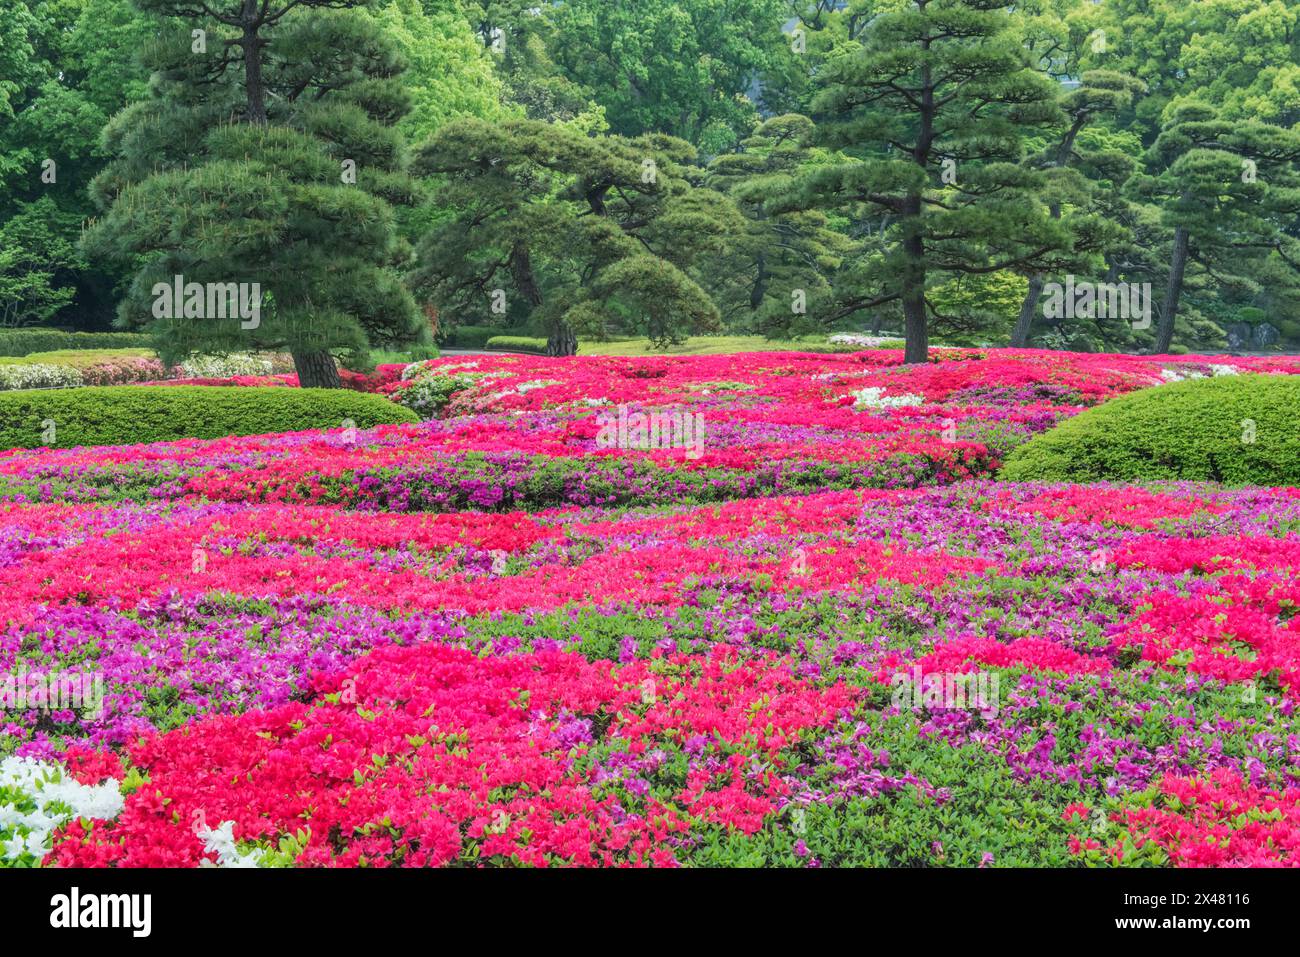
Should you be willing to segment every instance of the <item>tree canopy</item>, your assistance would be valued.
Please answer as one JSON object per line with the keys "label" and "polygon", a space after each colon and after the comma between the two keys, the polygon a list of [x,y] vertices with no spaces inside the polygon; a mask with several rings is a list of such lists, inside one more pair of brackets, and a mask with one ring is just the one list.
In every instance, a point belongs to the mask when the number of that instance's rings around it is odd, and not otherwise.
{"label": "tree canopy", "polygon": [[[90,329],[148,327],[167,358],[240,349],[285,349],[297,355],[303,381],[335,385],[335,362],[364,369],[371,351],[417,345],[455,326],[484,325],[545,337],[557,355],[575,351],[578,336],[645,335],[664,345],[705,330],[787,337],[838,329],[904,335],[908,362],[925,361],[930,341],[1157,351],[1300,345],[1300,150],[1300,4],[1292,0],[1031,0],[1011,6],[994,0],[568,0],[0,0],[7,24],[0,56],[0,323]],[[255,284],[262,293],[259,323],[154,315],[160,283],[178,276],[206,285]],[[1062,285],[1141,292],[1152,319],[1051,306]]]}

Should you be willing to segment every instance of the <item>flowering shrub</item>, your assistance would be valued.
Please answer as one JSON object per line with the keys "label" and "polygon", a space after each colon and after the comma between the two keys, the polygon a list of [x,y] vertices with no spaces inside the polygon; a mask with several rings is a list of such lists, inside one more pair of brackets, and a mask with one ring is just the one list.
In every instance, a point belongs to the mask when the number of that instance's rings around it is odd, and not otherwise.
{"label": "flowering shrub", "polygon": [[82,372],[72,367],[37,363],[29,364],[0,364],[0,391],[51,388],[72,388],[86,383]]}
{"label": "flowering shrub", "polygon": [[[291,358],[284,354],[210,356],[194,357],[168,370],[156,356],[137,353],[144,350],[99,350],[80,353],[74,351],[50,353],[32,357],[32,361],[0,363],[0,390],[118,385],[140,383],[274,385],[289,384],[277,377],[294,369]],[[366,391],[373,391],[370,387],[371,377],[351,373],[352,382],[366,382]]]}
{"label": "flowering shrub", "polygon": [[246,376],[268,376],[292,370],[292,360],[286,355],[257,355],[236,353],[224,356],[201,356],[188,359],[180,364],[180,378],[211,378],[216,379]]}
{"label": "flowering shrub", "polygon": [[[89,449],[11,451],[0,462],[0,839],[6,863],[76,866],[781,865],[965,866],[1295,864],[1300,782],[1300,585],[1300,488],[994,482],[990,477],[1004,452],[1080,409],[1159,381],[1161,365],[1193,370],[1204,360],[954,352],[926,367],[902,369],[890,354],[554,360],[493,356],[377,370],[371,390],[400,396],[427,380],[452,381],[440,419],[394,426]],[[601,447],[599,417],[678,407],[702,414],[707,434],[699,461],[673,448]],[[50,691],[80,679],[102,689],[102,701],[67,702]],[[858,409],[855,395],[875,388],[918,404]]]}
{"label": "flowering shrub", "polygon": [[[1281,791],[1255,786],[1228,769],[1216,769],[1203,778],[1168,776],[1161,781],[1153,797],[1154,806],[1126,807],[1109,815],[1121,832],[1111,845],[1093,837],[1071,837],[1071,851],[1092,861],[1121,863],[1136,858],[1193,867],[1252,867],[1300,864],[1300,788],[1288,787]],[[1074,814],[1081,817],[1086,808],[1079,806]]]}
{"label": "flowering shrub", "polygon": [[0,760],[0,860],[9,865],[33,865],[39,863],[48,852],[53,829],[72,820],[102,820],[116,818],[123,808],[118,782],[110,777],[101,784],[86,784],[75,780],[70,772],[59,767],[32,759],[10,756]]}
{"label": "flowering shrub", "polygon": [[168,373],[160,360],[151,357],[131,356],[98,361],[82,370],[83,384],[92,386],[125,384],[139,382],[147,382],[163,378]]}

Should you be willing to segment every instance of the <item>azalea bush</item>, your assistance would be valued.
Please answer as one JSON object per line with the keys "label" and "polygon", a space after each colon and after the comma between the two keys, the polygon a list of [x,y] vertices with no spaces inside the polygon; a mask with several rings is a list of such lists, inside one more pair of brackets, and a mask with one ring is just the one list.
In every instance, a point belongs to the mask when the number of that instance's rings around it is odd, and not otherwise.
{"label": "azalea bush", "polygon": [[[151,350],[139,348],[105,349],[69,349],[36,353],[18,358],[0,359],[0,391],[35,388],[69,388],[83,385],[100,386],[136,383],[158,383],[195,384],[202,382],[229,384],[248,384],[253,379],[260,379],[271,384],[281,384],[285,381],[278,378],[292,371],[292,359],[286,354],[255,354],[237,353],[221,356],[198,356],[168,369]],[[353,374],[353,379],[366,377]]]}
{"label": "azalea bush", "polygon": [[[1033,436],[1208,361],[953,350],[925,367],[901,367],[890,353],[555,360],[502,356],[451,359],[367,378],[369,389],[397,397],[429,380],[452,382],[438,416],[422,422],[108,448],[16,450],[0,458],[0,676],[11,676],[0,746],[0,847],[5,864],[77,866],[1178,866],[1297,863],[1300,793],[1296,704],[1300,694],[1300,488],[1179,481],[1142,485],[998,481],[1000,460]],[[701,414],[703,449],[637,447],[634,415]],[[1263,358],[1239,364],[1285,377],[1300,364]],[[90,700],[66,700],[60,682],[95,690]]]}
{"label": "azalea bush", "polygon": [[85,384],[84,375],[76,368],[56,364],[38,363],[4,364],[0,363],[0,391],[36,389],[71,388]]}
{"label": "azalea bush", "polygon": [[1215,378],[1198,375],[1125,396],[1069,420],[1018,449],[1007,462],[1002,474],[1009,480],[1141,480],[1189,478],[1247,484],[1280,485],[1300,482],[1300,429],[1296,429],[1296,411],[1300,406],[1300,380],[1288,375],[1236,374],[1218,365]]}

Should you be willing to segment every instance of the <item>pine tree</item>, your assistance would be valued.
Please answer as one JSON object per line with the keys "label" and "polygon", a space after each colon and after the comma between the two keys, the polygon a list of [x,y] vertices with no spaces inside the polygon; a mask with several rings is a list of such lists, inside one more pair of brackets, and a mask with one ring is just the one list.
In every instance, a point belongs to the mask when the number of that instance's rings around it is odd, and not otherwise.
{"label": "pine tree", "polygon": [[[1033,161],[1035,167],[1049,171],[1049,216],[1059,220],[1069,210],[1076,237],[1075,250],[1081,252],[1113,245],[1117,238],[1112,231],[1101,228],[1103,224],[1088,206],[1100,178],[1085,177],[1078,172],[1079,166],[1098,171],[1100,167],[1123,165],[1123,158],[1080,147],[1080,135],[1088,125],[1103,117],[1112,115],[1130,106],[1134,96],[1146,89],[1140,80],[1112,71],[1084,71],[1079,86],[1063,95],[1061,105],[1067,121],[1059,139]],[[1041,270],[1029,276],[1029,286],[1021,305],[1018,319],[1010,338],[1010,347],[1022,348],[1028,345],[1033,322],[1047,277]]]}
{"label": "pine tree", "polygon": [[1300,133],[1256,121],[1227,121],[1212,107],[1194,101],[1174,108],[1149,154],[1150,175],[1135,177],[1132,188],[1135,195],[1160,204],[1163,222],[1171,232],[1168,276],[1154,346],[1156,354],[1166,353],[1172,344],[1189,264],[1197,264],[1221,283],[1249,288],[1254,284],[1250,274],[1261,257],[1273,252],[1290,262],[1297,242],[1290,233],[1300,212],[1300,182],[1295,169],[1300,159]]}
{"label": "pine tree", "polygon": [[567,126],[520,119],[495,124],[467,118],[449,123],[419,152],[415,171],[442,180],[437,204],[454,212],[421,240],[411,281],[446,313],[481,321],[527,323],[546,328],[550,355],[574,355],[577,331],[599,334],[616,329],[638,332],[660,343],[679,341],[687,334],[718,329],[718,310],[697,278],[704,271],[698,259],[722,245],[729,230],[742,226],[738,211],[720,194],[692,187],[682,169],[695,153],[685,142],[660,136],[631,138],[586,135]]}
{"label": "pine tree", "polygon": [[786,114],[763,121],[740,145],[740,151],[720,155],[709,163],[707,182],[733,199],[744,213],[747,222],[732,239],[732,255],[715,273],[728,280],[715,295],[729,327],[778,335],[812,331],[804,322],[824,312],[833,296],[832,281],[843,260],[855,253],[855,242],[830,226],[823,210],[797,210],[779,214],[769,213],[767,203],[787,192],[796,177],[833,159],[813,146],[815,127],[810,118],[797,114]]}
{"label": "pine tree", "polygon": [[[151,97],[122,111],[107,126],[104,138],[115,159],[92,184],[92,194],[105,213],[84,236],[87,251],[139,265],[118,316],[121,323],[149,327],[166,362],[199,352],[285,349],[292,353],[302,386],[338,387],[337,356],[350,366],[365,368],[370,348],[429,341],[428,328],[395,267],[410,254],[395,237],[391,203],[412,203],[418,193],[406,171],[405,145],[394,126],[408,108],[408,98],[397,82],[403,63],[375,20],[356,14],[369,0],[136,0],[142,8],[166,18],[168,30],[142,53],[154,73]],[[239,283],[260,289],[260,316],[187,315],[155,307],[174,277],[226,291]]]}
{"label": "pine tree", "polygon": [[927,361],[932,303],[927,301],[927,287],[958,274],[1051,270],[1072,262],[1070,230],[1051,216],[1040,195],[1043,173],[1021,166],[1025,138],[1032,128],[1059,120],[1054,83],[1030,67],[1003,0],[917,0],[914,4],[880,13],[863,28],[861,48],[829,62],[813,111],[826,143],[845,152],[846,161],[810,172],[779,205],[778,209],[826,207],[843,210],[854,218],[858,232],[880,232],[880,252],[846,271],[835,316],[900,302],[905,318],[907,363]]}

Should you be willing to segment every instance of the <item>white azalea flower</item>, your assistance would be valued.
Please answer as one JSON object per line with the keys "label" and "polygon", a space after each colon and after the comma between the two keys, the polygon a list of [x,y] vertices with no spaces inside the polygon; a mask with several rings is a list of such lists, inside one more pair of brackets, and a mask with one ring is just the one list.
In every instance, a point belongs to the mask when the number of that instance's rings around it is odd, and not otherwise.
{"label": "white azalea flower", "polygon": [[0,761],[0,791],[5,791],[10,799],[0,806],[0,843],[7,859],[16,860],[28,855],[39,860],[51,849],[53,831],[75,817],[102,820],[114,818],[121,812],[124,802],[118,782],[112,780],[96,785],[84,785],[67,775],[58,765],[33,759],[10,756]]}
{"label": "white azalea flower", "polygon": [[850,393],[855,399],[855,410],[872,409],[882,409],[921,405],[926,401],[923,396],[912,394],[904,394],[893,396],[885,396],[885,390],[881,387],[868,387],[859,391]]}
{"label": "white azalea flower", "polygon": [[217,866],[225,868],[254,868],[260,865],[264,852],[258,848],[252,848],[241,852],[233,834],[234,820],[226,820],[214,828],[198,833],[208,852],[217,856]]}

